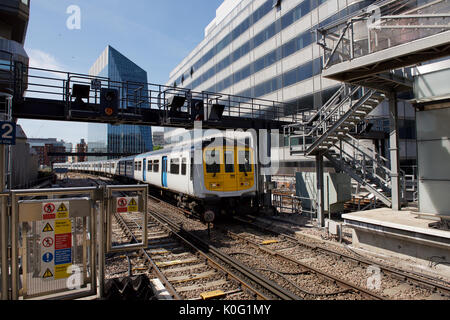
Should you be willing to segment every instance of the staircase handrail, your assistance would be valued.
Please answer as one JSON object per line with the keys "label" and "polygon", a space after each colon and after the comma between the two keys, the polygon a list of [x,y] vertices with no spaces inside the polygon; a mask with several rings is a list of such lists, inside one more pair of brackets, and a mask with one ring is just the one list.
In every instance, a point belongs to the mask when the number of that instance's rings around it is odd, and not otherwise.
{"label": "staircase handrail", "polygon": [[[336,114],[337,111],[341,110],[343,106],[347,104],[348,100],[350,100],[353,96],[361,87],[357,86],[336,105],[335,106],[332,110],[327,113],[325,113],[326,109],[332,108],[332,104],[323,106],[317,114],[319,115],[319,120],[317,124],[309,130],[309,133],[305,136],[308,136],[314,132],[321,127],[325,123],[330,120],[330,117]],[[315,115],[313,118],[317,117]]]}
{"label": "staircase handrail", "polygon": [[[363,160],[358,160],[352,155],[347,152],[342,148],[335,146],[341,153],[349,158],[352,163],[354,167],[360,166],[361,168],[365,168],[369,167],[364,164],[367,162],[376,162],[379,166],[371,166],[374,168],[371,172],[366,169],[362,172],[365,176],[369,171],[373,177],[377,178],[387,186],[390,184],[391,179],[391,171],[386,165],[380,164],[373,158],[369,155],[363,152],[362,150],[356,149],[358,151],[363,155]],[[385,177],[380,176],[376,171],[377,167],[381,169],[385,172]],[[346,142],[345,139],[341,141]],[[357,163],[361,161],[363,163]]]}

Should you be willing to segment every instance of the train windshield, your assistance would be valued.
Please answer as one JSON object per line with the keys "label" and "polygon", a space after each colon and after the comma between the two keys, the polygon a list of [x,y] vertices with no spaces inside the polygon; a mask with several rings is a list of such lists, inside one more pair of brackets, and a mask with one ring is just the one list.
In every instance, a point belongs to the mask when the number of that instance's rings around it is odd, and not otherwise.
{"label": "train windshield", "polygon": [[206,172],[209,173],[219,173],[220,171],[220,153],[214,149],[215,150],[207,150],[205,153],[205,160]]}
{"label": "train windshield", "polygon": [[250,151],[248,150],[244,150],[246,151],[239,151],[238,155],[239,165],[239,171],[242,172],[252,172],[252,168],[250,156]]}
{"label": "train windshield", "polygon": [[234,168],[234,161],[235,163],[234,156],[234,151],[232,150],[226,150],[228,151],[224,151],[225,167],[225,172],[228,173],[234,173],[235,169]]}

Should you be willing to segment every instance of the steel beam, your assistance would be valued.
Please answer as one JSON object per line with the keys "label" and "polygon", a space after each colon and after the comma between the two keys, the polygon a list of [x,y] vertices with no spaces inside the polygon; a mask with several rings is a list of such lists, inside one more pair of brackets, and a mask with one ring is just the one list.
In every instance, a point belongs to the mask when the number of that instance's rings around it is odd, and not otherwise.
{"label": "steel beam", "polygon": [[[142,109],[129,108],[119,113],[116,117],[106,118],[101,116],[99,112],[96,112],[98,105],[94,104],[86,104],[84,110],[67,110],[66,102],[58,100],[31,98],[26,98],[21,101],[15,102],[12,114],[14,118],[40,120],[69,121],[117,124],[144,125],[153,126],[176,127],[190,129],[194,128],[194,123],[187,112],[180,112],[181,117],[171,119],[165,117],[165,111],[157,109]],[[288,122],[266,119],[260,119],[241,117],[223,116],[220,121],[203,121],[202,125],[204,129],[213,128],[221,130],[232,129],[280,129],[292,123]]]}
{"label": "steel beam", "polygon": [[389,108],[390,130],[390,155],[391,169],[392,209],[395,210],[401,210],[401,193],[400,174],[399,151],[399,133],[398,116],[397,97],[395,92],[391,92],[388,96],[389,100]]}
{"label": "steel beam", "polygon": [[320,153],[316,155],[316,171],[317,193],[317,211],[318,227],[324,227],[325,225],[324,202],[324,170],[323,155],[324,154]]}

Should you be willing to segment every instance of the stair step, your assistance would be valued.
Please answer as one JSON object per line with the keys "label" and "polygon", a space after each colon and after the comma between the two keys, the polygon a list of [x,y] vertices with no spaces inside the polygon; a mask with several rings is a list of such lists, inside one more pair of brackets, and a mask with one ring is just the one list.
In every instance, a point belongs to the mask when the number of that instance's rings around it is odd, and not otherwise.
{"label": "stair step", "polygon": [[365,111],[369,113],[374,110],[374,108],[370,106],[363,106],[357,109],[360,110]]}

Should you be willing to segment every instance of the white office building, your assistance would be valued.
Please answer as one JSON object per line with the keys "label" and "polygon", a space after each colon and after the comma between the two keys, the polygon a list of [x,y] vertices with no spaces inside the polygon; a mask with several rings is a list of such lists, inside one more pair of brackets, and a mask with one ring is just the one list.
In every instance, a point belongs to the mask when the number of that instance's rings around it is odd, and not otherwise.
{"label": "white office building", "polygon": [[[373,0],[227,0],[217,9],[216,18],[205,28],[205,37],[191,53],[171,72],[167,85],[188,88],[196,92],[207,91],[264,99],[296,104],[300,108],[309,109],[321,107],[339,87],[341,83],[321,77],[323,50],[316,43],[315,29],[366,9],[376,1]],[[403,166],[414,166],[416,155],[414,121],[414,109],[407,103],[400,100],[399,116],[400,120],[400,158]],[[370,116],[374,123],[372,131],[378,130],[376,148],[386,156],[389,156],[388,135],[389,124],[386,101]],[[379,137],[384,133],[384,138]]]}

